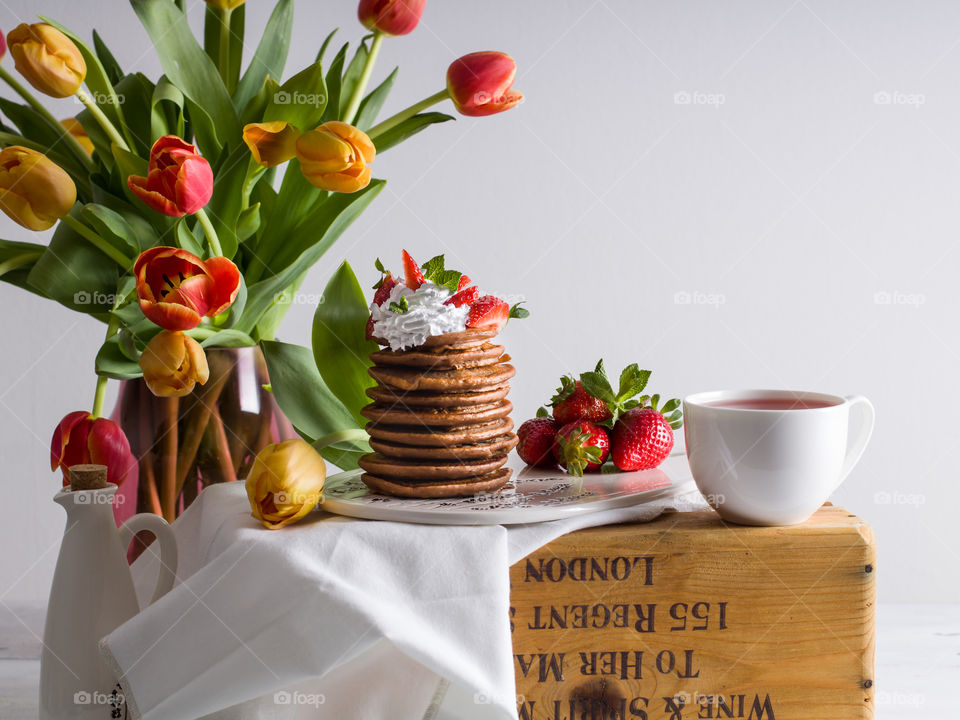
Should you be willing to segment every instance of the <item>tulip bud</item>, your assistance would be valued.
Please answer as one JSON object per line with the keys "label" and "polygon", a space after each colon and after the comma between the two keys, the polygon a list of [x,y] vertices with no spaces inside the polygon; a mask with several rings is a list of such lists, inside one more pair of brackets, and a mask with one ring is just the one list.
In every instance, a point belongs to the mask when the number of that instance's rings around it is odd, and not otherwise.
{"label": "tulip bud", "polygon": [[43,154],[21,146],[9,146],[0,151],[0,209],[16,222],[30,230],[39,231],[48,229],[71,210],[76,200],[76,188],[73,181],[67,173]]}
{"label": "tulip bud", "polygon": [[153,209],[171,217],[177,217],[195,213],[206,205],[212,196],[213,184],[213,173],[208,161],[196,152],[196,147],[173,135],[167,135],[158,139],[151,148],[147,177],[130,175],[127,179],[128,188],[146,204]]}
{"label": "tulip bud", "polygon": [[196,383],[205,384],[209,376],[209,370],[204,350],[197,341],[181,332],[163,330],[151,339],[141,356],[139,363],[145,383],[154,395],[162,397],[181,397],[191,393]]}
{"label": "tulip bud", "polygon": [[468,54],[453,62],[448,69],[447,78],[447,89],[457,109],[461,114],[469,116],[485,116],[505,111],[518,104],[523,98],[523,94],[511,88],[516,72],[516,63],[510,56],[503,53],[486,51]]}
{"label": "tulip bud", "polygon": [[245,0],[205,0],[208,6],[221,11],[233,10],[244,4]]}
{"label": "tulip bud", "polygon": [[375,30],[390,36],[399,36],[411,33],[417,26],[424,11],[426,0],[360,0],[358,11],[359,20],[368,30]]}
{"label": "tulip bud", "polygon": [[6,40],[3,33],[0,31],[0,60],[4,57],[7,51],[7,45]]}
{"label": "tulip bud", "polygon": [[94,148],[93,144],[84,128],[77,118],[72,117],[61,120],[61,124],[71,136],[75,138],[82,148],[86,151],[88,155],[92,155]]}
{"label": "tulip bud", "polygon": [[137,462],[130,449],[129,443],[122,429],[114,422],[106,418],[95,418],[87,411],[75,411],[64,417],[56,428],[51,441],[51,470],[61,469],[63,474],[63,487],[70,484],[68,471],[71,466],[83,464],[107,465],[109,482],[119,486],[129,477],[137,477]]}
{"label": "tulip bud", "polygon": [[277,444],[269,445],[259,452],[246,479],[246,489],[252,510],[252,516],[258,520],[268,529],[278,529],[295,522],[309,513],[319,502],[325,479],[326,471],[324,460],[312,446],[299,437]]}
{"label": "tulip bud", "polygon": [[59,30],[46,23],[38,23],[30,25],[21,24],[8,33],[7,40],[17,70],[37,90],[53,97],[62,98],[75,94],[82,84],[86,75],[86,65],[81,53],[72,40]]}
{"label": "tulip bud", "polygon": [[345,193],[355,192],[366,187],[370,182],[372,171],[368,164],[374,161],[376,149],[369,137],[362,131],[355,127],[339,121],[329,121],[310,131],[304,133],[296,140],[296,153],[304,176],[311,184],[324,190]]}
{"label": "tulip bud", "polygon": [[300,134],[299,130],[294,126],[284,121],[274,121],[272,122],[247,124],[243,129],[243,139],[250,150],[256,162],[262,166],[269,168],[286,162],[296,155],[296,142]]}

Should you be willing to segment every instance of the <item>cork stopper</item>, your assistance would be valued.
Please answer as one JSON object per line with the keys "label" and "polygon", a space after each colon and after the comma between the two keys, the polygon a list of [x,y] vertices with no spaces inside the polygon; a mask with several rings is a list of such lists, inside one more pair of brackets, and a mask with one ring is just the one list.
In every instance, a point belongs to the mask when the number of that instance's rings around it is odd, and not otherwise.
{"label": "cork stopper", "polygon": [[69,475],[72,491],[81,490],[102,489],[107,487],[107,467],[103,465],[89,464],[72,465],[69,469]]}

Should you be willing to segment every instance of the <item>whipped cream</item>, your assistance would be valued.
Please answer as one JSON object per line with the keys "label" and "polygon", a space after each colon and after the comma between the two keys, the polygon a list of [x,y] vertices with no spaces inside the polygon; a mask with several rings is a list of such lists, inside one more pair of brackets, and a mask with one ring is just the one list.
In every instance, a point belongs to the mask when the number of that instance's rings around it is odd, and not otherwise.
{"label": "whipped cream", "polygon": [[[421,345],[430,337],[452,332],[464,331],[470,308],[467,304],[459,307],[443,303],[453,295],[448,289],[426,281],[416,291],[407,287],[399,277],[397,284],[392,290],[389,297],[381,305],[371,304],[370,309],[374,324],[374,336],[387,342],[392,350],[401,350]],[[391,303],[400,304],[402,298],[406,298],[409,309],[401,314],[390,310]]]}

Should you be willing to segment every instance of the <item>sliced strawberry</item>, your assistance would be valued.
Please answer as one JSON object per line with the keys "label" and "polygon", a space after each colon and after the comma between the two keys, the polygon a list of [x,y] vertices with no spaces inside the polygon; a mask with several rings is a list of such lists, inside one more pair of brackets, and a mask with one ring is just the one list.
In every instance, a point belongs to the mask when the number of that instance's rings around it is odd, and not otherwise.
{"label": "sliced strawberry", "polygon": [[420,268],[406,250],[402,250],[402,255],[405,283],[408,288],[415,290],[419,288],[425,280],[425,278]]}
{"label": "sliced strawberry", "polygon": [[510,307],[506,302],[492,295],[486,295],[473,302],[466,322],[466,327],[504,326],[509,316]]}
{"label": "sliced strawberry", "polygon": [[444,304],[450,304],[459,307],[465,305],[472,305],[479,297],[479,289],[475,286],[470,286],[472,287],[465,288],[456,293],[446,300]]}
{"label": "sliced strawberry", "polygon": [[376,305],[381,305],[389,298],[393,288],[397,285],[397,281],[392,276],[390,272],[387,272],[383,279],[379,288],[377,288],[373,301]]}
{"label": "sliced strawberry", "polygon": [[459,280],[458,285],[458,292],[462,290],[468,286],[470,282],[470,278],[466,274],[462,274]]}
{"label": "sliced strawberry", "polygon": [[366,324],[365,335],[366,339],[369,340],[373,338],[374,328],[374,321],[371,314]]}

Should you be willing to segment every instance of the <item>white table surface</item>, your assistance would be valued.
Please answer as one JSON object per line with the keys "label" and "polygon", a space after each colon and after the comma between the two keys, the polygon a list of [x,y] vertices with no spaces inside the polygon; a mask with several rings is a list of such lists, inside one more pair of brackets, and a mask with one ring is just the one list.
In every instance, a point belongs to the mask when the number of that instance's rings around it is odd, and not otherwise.
{"label": "white table surface", "polygon": [[[878,609],[876,720],[902,720],[922,717],[939,718],[956,717],[955,689],[960,673],[960,605],[881,605]],[[42,635],[42,610],[37,608],[9,606],[0,600],[0,717],[4,720],[37,720],[37,690],[39,674],[39,641],[37,636]],[[472,719],[473,698],[450,695],[436,720]]]}

